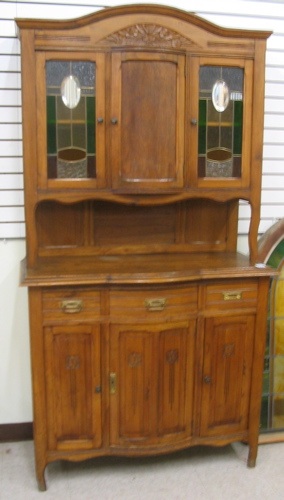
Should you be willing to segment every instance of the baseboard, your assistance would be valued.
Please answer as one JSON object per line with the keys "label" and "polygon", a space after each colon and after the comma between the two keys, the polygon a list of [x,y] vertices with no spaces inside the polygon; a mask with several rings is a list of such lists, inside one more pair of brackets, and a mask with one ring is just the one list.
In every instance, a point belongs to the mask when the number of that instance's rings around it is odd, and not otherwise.
{"label": "baseboard", "polygon": [[24,441],[33,439],[33,422],[25,422],[27,423],[5,424],[0,424],[0,442]]}

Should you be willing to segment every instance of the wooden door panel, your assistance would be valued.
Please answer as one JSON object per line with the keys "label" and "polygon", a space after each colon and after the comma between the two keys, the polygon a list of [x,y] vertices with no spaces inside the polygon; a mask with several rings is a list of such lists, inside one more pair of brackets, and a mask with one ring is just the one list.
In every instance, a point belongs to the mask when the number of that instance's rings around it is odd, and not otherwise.
{"label": "wooden door panel", "polygon": [[87,449],[101,446],[101,428],[100,351],[100,337],[99,326],[62,326],[45,328],[46,362],[47,396],[47,409],[49,434],[48,439],[50,449]]}
{"label": "wooden door panel", "polygon": [[[117,379],[117,387],[116,394],[111,394],[111,433],[112,437],[111,441],[117,443],[121,441],[132,442],[141,442],[151,438],[154,432],[156,387],[155,386],[155,351],[154,344],[155,340],[150,331],[146,328],[138,330],[128,325],[127,327],[118,327],[114,328],[111,342],[112,346],[112,353],[116,353],[116,358],[112,360],[112,369],[116,375]],[[118,418],[113,418],[115,413]]]}
{"label": "wooden door panel", "polygon": [[203,370],[201,417],[201,435],[215,435],[246,430],[247,424],[250,388],[250,373],[252,364],[254,325],[254,316],[247,317],[233,317],[207,318],[205,325],[204,361]]}
{"label": "wooden door panel", "polygon": [[163,436],[174,433],[180,433],[190,429],[191,423],[190,416],[192,412],[193,385],[194,333],[195,322],[193,321],[190,328],[190,335],[187,327],[183,328],[167,329],[161,332],[159,336],[159,374],[158,397],[158,435]]}
{"label": "wooden door panel", "polygon": [[111,426],[110,433],[112,446],[145,446],[151,444],[162,444],[172,439],[176,440],[177,434],[190,435],[191,431],[193,388],[193,369],[195,321],[191,321],[190,326],[188,322],[165,325],[111,325],[111,371],[116,377],[117,385],[115,393],[111,394],[110,403]]}
{"label": "wooden door panel", "polygon": [[145,188],[162,190],[168,187],[182,187],[183,183],[184,143],[184,135],[182,131],[184,124],[184,56],[149,54],[118,54],[113,55],[113,74],[116,80],[113,84],[112,111],[111,125],[112,143],[112,163],[114,167],[112,181],[113,187],[119,187],[135,189]]}

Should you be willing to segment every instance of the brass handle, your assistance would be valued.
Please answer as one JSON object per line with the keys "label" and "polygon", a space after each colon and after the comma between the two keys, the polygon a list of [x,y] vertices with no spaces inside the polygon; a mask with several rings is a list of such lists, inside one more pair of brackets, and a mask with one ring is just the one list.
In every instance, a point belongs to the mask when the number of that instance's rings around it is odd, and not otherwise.
{"label": "brass handle", "polygon": [[242,298],[242,292],[238,291],[224,291],[223,294],[223,298],[225,301],[236,300],[241,300]]}
{"label": "brass handle", "polygon": [[66,313],[70,314],[77,313],[81,312],[83,308],[83,301],[81,300],[76,300],[72,299],[74,300],[65,300],[61,302],[61,307],[63,312]]}
{"label": "brass handle", "polygon": [[102,124],[104,120],[103,117],[98,117],[97,119],[97,123],[100,124]]}
{"label": "brass handle", "polygon": [[111,123],[114,125],[116,125],[118,123],[118,119],[114,117],[114,118],[111,119]]}
{"label": "brass handle", "polygon": [[166,305],[166,298],[156,298],[154,299],[146,299],[145,302],[145,307],[146,307],[148,311],[163,311]]}
{"label": "brass handle", "polygon": [[111,394],[115,394],[116,392],[116,374],[115,372],[111,372],[109,377],[110,393]]}

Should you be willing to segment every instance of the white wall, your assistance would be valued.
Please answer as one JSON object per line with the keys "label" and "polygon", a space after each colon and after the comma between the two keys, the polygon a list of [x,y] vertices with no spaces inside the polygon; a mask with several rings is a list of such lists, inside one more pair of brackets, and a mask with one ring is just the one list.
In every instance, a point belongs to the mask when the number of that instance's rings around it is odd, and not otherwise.
{"label": "white wall", "polygon": [[20,275],[20,261],[25,255],[25,244],[24,240],[2,240],[0,243],[0,424],[8,423],[27,422],[32,420],[31,390],[30,377],[30,364],[28,318],[27,291],[26,287],[19,287]]}
{"label": "white wall", "polygon": [[[26,289],[19,286],[20,261],[25,254],[24,229],[23,195],[22,190],[22,168],[20,66],[20,46],[15,34],[14,17],[70,18],[87,14],[105,6],[136,3],[149,3],[164,4],[194,12],[207,19],[222,26],[239,28],[273,30],[274,34],[268,41],[266,76],[265,121],[262,204],[260,233],[264,232],[279,218],[284,216],[284,21],[284,0],[235,0],[229,3],[222,0],[165,0],[158,1],[128,0],[115,1],[103,0],[99,2],[87,0],[81,6],[78,0],[0,0],[0,424],[32,421],[27,294]],[[248,207],[244,204],[240,209],[239,240],[239,249],[247,253],[247,239],[245,235],[248,229],[249,213]]]}

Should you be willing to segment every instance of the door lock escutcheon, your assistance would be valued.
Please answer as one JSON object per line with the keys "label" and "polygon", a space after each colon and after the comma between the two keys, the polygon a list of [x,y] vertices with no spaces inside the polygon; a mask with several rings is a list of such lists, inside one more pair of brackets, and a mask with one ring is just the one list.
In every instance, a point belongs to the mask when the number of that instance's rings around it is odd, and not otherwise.
{"label": "door lock escutcheon", "polygon": [[109,378],[110,394],[115,394],[116,392],[116,374],[115,372],[111,372]]}

